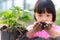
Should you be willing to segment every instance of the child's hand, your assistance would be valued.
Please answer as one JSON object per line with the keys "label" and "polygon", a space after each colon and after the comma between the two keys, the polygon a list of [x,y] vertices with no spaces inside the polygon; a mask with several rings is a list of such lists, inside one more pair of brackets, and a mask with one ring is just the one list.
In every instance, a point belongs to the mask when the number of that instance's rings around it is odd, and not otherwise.
{"label": "child's hand", "polygon": [[52,27],[53,22],[47,22],[45,29],[46,30],[50,30]]}
{"label": "child's hand", "polygon": [[36,31],[34,32],[41,31],[42,30],[40,22],[36,22],[32,30]]}
{"label": "child's hand", "polygon": [[52,24],[54,23],[51,22],[45,22],[47,23],[44,28],[45,29],[42,29],[42,24],[40,22],[36,22],[32,30],[36,31],[35,32],[43,30],[49,30],[52,28]]}

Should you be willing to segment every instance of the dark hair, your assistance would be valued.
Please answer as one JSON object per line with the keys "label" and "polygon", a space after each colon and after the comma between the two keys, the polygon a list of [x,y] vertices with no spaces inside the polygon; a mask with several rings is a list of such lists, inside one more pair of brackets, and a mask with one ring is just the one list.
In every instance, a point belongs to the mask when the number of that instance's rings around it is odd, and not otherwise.
{"label": "dark hair", "polygon": [[[55,21],[56,17],[56,12],[55,7],[52,1],[50,0],[38,0],[36,3],[34,10],[34,14],[36,12],[40,14],[45,12],[45,8],[48,13],[52,13],[53,18],[52,19],[53,23]],[[35,14],[34,16],[34,17],[36,21]]]}

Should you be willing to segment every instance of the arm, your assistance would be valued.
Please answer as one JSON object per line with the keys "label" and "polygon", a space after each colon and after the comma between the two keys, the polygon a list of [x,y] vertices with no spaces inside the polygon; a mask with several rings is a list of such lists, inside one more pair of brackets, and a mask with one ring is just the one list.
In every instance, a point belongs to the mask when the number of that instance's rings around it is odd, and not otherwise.
{"label": "arm", "polygon": [[46,30],[46,32],[48,32],[51,36],[53,38],[59,37],[60,36],[60,32],[56,32],[55,30],[51,29],[50,30]]}

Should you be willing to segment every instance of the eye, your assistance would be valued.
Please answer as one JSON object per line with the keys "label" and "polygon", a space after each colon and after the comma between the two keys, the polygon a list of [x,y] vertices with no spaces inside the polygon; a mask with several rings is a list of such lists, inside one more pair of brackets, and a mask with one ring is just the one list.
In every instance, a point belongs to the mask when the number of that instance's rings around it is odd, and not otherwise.
{"label": "eye", "polygon": [[47,15],[48,18],[50,15]]}
{"label": "eye", "polygon": [[41,13],[39,16],[40,17],[42,17]]}

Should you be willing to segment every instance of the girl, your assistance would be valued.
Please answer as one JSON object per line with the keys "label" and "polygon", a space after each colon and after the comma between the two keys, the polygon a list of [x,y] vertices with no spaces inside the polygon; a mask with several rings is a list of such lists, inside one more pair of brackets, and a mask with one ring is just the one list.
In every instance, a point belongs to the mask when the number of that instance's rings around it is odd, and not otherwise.
{"label": "girl", "polygon": [[[56,14],[55,7],[52,1],[50,0],[38,0],[35,5],[34,12],[34,17],[36,21],[33,25],[31,25],[28,27],[27,28],[28,31],[25,36],[25,39],[28,38],[26,39],[30,39],[38,37],[41,39],[42,38],[46,39],[51,38],[55,38],[60,36],[60,27],[55,25],[54,24],[54,23],[56,19]],[[44,26],[42,26],[41,22],[45,22],[47,24]],[[24,38],[24,37],[22,38],[23,40]],[[42,27],[43,27],[43,28],[42,29]]]}
{"label": "girl", "polygon": [[[35,25],[32,25],[27,28],[29,32],[27,34],[28,37],[30,38],[37,37],[35,36],[44,38],[55,37],[60,36],[60,27],[57,26],[52,23],[55,22],[56,18],[56,14],[55,7],[52,1],[50,0],[38,0],[35,6],[34,11],[34,17],[36,21],[34,24]],[[44,28],[44,30],[42,30],[40,22],[45,22],[49,24],[49,26]]]}

